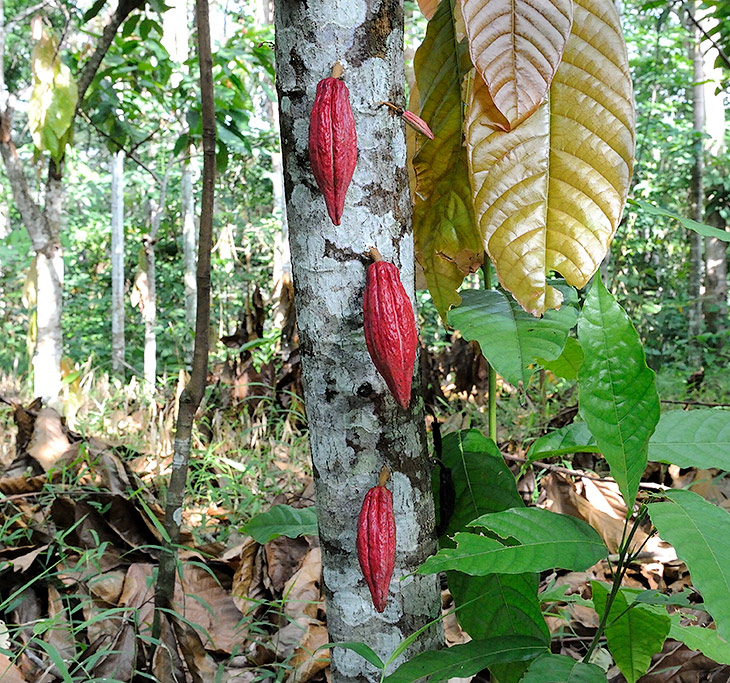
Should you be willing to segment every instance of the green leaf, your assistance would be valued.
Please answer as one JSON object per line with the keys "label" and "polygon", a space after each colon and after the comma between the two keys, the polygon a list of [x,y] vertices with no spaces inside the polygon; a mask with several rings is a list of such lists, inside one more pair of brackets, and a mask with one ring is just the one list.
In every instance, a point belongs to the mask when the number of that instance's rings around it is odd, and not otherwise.
{"label": "green leaf", "polygon": [[585,359],[578,376],[579,388],[579,410],[606,460],[630,511],[636,496],[641,476],[647,464],[648,441],[659,419],[660,405],[655,383],[655,373],[647,367],[644,351],[635,328],[624,311],[597,276],[586,300],[578,324],[578,337],[585,354]]}
{"label": "green leaf", "polygon": [[[494,574],[483,577],[468,577],[458,572],[448,572],[448,584],[458,610],[456,614],[460,624],[473,639],[480,640],[490,636],[521,635],[531,636],[549,643],[549,635],[537,596],[538,576],[532,573],[515,575]],[[475,429],[447,434],[443,440],[441,459],[452,475],[455,493],[455,509],[441,543],[449,543],[448,536],[465,529],[470,521],[485,513],[502,511],[514,507],[525,507],[517,489],[514,476],[505,463],[499,450],[492,440]],[[493,664],[496,677],[503,683],[519,680],[524,670],[524,663]]]}
{"label": "green leaf", "polygon": [[433,683],[455,677],[465,677],[473,675],[486,667],[496,663],[529,660],[545,652],[545,646],[539,641],[528,637],[515,636],[506,638],[492,638],[485,640],[476,640],[449,648],[435,651],[422,652],[403,664],[391,674],[384,679],[384,683],[409,683],[428,677]]}
{"label": "green leaf", "polygon": [[656,429],[649,442],[649,460],[674,464],[686,468],[694,467],[701,469],[718,468],[726,471],[730,470],[730,411],[710,409],[699,409],[690,411],[674,410],[662,414]]}
{"label": "green leaf", "polygon": [[546,360],[542,358],[537,359],[538,363],[558,377],[569,380],[575,380],[577,376],[584,359],[583,349],[577,339],[569,336],[566,340],[563,350],[559,357],[554,360]]}
{"label": "green leaf", "polygon": [[[653,655],[661,651],[670,628],[670,620],[667,614],[645,605],[637,605],[630,608],[624,593],[619,590],[611,607],[605,632],[609,649],[617,665],[629,683],[635,683],[648,670]],[[602,617],[606,608],[608,589],[601,583],[592,580],[593,598],[597,613]]]}
{"label": "green leaf", "polygon": [[[466,340],[477,340],[484,355],[499,374],[512,384],[528,384],[538,357],[547,360],[555,360],[560,356],[571,328],[575,325],[578,315],[576,308],[565,303],[559,310],[548,310],[542,318],[537,318],[523,309],[512,296],[497,290],[462,290],[462,301],[459,307],[450,311],[448,318],[451,325],[457,328]],[[564,287],[560,290],[567,290],[574,293],[572,289]]]}
{"label": "green leaf", "polygon": [[92,19],[97,16],[106,3],[106,0],[95,0],[91,7],[85,12],[82,18],[82,24],[86,23]]}
{"label": "green leaf", "polygon": [[449,470],[453,480],[455,492],[455,508],[444,535],[449,536],[466,528],[468,523],[484,513],[501,511],[513,507],[525,507],[517,488],[514,476],[505,463],[498,448],[493,441],[477,430],[466,430],[450,433],[443,438],[441,460]]}
{"label": "green leaf", "polygon": [[[657,589],[653,589],[638,592],[633,598],[632,602],[639,603],[657,605],[669,605],[690,607],[691,605],[689,598],[692,594],[690,590],[685,589],[679,593],[669,595],[661,593]],[[628,595],[629,591],[624,588],[624,592]]]}
{"label": "green leaf", "polygon": [[532,661],[521,683],[606,683],[607,678],[603,671],[596,665],[577,661],[567,656],[551,654],[545,654]]}
{"label": "green leaf", "polygon": [[[505,574],[493,574],[481,577],[471,577],[458,572],[447,572],[447,580],[449,589],[457,606],[464,605],[457,613],[459,623],[472,639],[479,640],[489,637],[520,635],[532,637],[548,646],[550,637],[537,594],[539,575],[532,573],[511,575]],[[507,683],[520,680],[525,668],[524,664],[496,664],[491,667],[500,683]]]}
{"label": "green leaf", "polygon": [[600,452],[585,422],[574,422],[536,439],[528,449],[527,458],[528,462],[543,458],[579,452],[587,452],[596,453]]}
{"label": "green leaf", "polygon": [[682,226],[706,237],[713,237],[726,242],[730,242],[730,232],[707,225],[682,216],[669,210],[656,206],[644,201],[629,199],[627,203],[632,205],[638,207],[648,214],[660,216],[679,221]]}
{"label": "green leaf", "polygon": [[243,528],[244,532],[250,535],[259,543],[264,544],[280,536],[285,536],[289,538],[294,538],[305,535],[314,535],[318,533],[316,507],[295,508],[283,504],[274,506],[270,509],[253,517]]}
{"label": "green leaf", "polygon": [[471,66],[465,42],[457,42],[450,2],[442,2],[427,26],[426,35],[414,58],[416,88],[420,95],[420,107],[411,106],[430,127],[434,133],[434,141],[420,135],[416,141],[417,148],[413,160],[415,179],[413,226],[416,257],[422,266],[434,304],[444,320],[449,307],[461,301],[457,290],[466,275],[482,263],[484,250],[482,237],[475,223],[463,136],[463,109],[461,95],[462,81]]}
{"label": "green leaf", "polygon": [[376,668],[380,670],[384,669],[385,665],[374,650],[364,643],[356,641],[347,641],[349,642],[332,643],[328,643],[317,648],[317,650],[326,649],[330,649],[334,647],[339,647],[351,650],[355,652],[366,660]]}
{"label": "green leaf", "polygon": [[[706,656],[720,664],[730,665],[730,643],[722,639],[715,630],[696,626],[681,626],[673,621],[669,633],[669,637],[685,644],[689,649],[700,651]],[[673,616],[678,618],[682,615],[677,614]]]}
{"label": "green leaf", "polygon": [[455,538],[457,548],[444,548],[428,559],[417,571],[423,575],[452,569],[475,576],[497,573],[518,574],[556,568],[562,568],[580,571],[587,569],[607,554],[607,549],[594,529],[579,519],[537,508],[515,509],[484,515],[470,525],[485,527],[505,538],[515,538],[519,545],[507,546],[492,538],[468,533],[456,533]]}
{"label": "green leaf", "polygon": [[691,575],[693,586],[701,593],[707,610],[715,621],[718,633],[724,639],[730,641],[730,546],[728,542],[730,535],[730,514],[723,509],[706,501],[698,495],[689,491],[677,490],[667,493],[668,502],[654,503],[648,506],[650,516],[662,539],[674,546],[678,556],[686,563]]}

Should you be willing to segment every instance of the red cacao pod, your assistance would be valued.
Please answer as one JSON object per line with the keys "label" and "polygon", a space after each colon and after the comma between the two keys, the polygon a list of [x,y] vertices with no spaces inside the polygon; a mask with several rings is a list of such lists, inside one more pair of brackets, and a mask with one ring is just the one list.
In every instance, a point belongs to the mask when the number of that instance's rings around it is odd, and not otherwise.
{"label": "red cacao pod", "polygon": [[314,177],[324,197],[329,216],[335,225],[339,225],[344,206],[345,196],[353,175],[357,157],[357,141],[354,120],[349,100],[349,92],[345,84],[337,77],[341,72],[340,64],[336,64],[333,70],[333,76],[322,80],[318,84],[315,99],[310,118],[309,139],[309,156]]}
{"label": "red cacao pod", "polygon": [[407,409],[410,402],[411,386],[417,346],[417,334],[413,309],[409,298],[401,282],[398,269],[395,265],[381,260],[378,251],[372,248],[371,253],[376,260],[368,268],[363,306],[364,316],[364,333],[368,350],[375,366],[384,379],[392,394],[403,408]]}
{"label": "red cacao pod", "polygon": [[379,612],[383,612],[387,603],[388,591],[395,563],[395,526],[392,493],[384,486],[390,473],[385,466],[380,475],[379,484],[368,491],[364,499],[358,521],[357,538],[357,547],[358,559],[375,608]]}

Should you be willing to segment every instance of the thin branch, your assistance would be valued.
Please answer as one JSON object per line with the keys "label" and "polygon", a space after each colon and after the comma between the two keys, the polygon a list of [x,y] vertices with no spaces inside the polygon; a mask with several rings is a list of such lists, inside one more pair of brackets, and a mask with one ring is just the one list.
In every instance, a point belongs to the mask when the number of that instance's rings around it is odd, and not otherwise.
{"label": "thin branch", "polygon": [[[502,453],[502,457],[507,460],[531,465],[547,471],[556,472],[572,476],[585,478],[596,481],[605,481],[614,482],[613,478],[607,477],[602,477],[590,474],[584,471],[576,470],[539,461],[530,461],[526,458],[505,453]],[[650,482],[641,482],[639,487],[652,490],[668,490],[672,487]]]}

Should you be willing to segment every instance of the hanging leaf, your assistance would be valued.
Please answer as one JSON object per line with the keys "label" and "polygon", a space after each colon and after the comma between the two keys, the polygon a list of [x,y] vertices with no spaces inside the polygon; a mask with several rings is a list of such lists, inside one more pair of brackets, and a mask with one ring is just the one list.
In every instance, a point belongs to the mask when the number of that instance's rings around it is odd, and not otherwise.
{"label": "hanging leaf", "polygon": [[513,129],[533,113],[545,98],[559,64],[571,29],[572,17],[572,0],[546,0],[536,3],[525,0],[463,0],[462,8],[472,61],[487,87],[491,99],[500,115],[496,122],[504,130]]}
{"label": "hanging leaf", "polygon": [[[459,330],[465,339],[478,341],[483,354],[499,374],[512,384],[528,383],[533,373],[538,357],[550,360],[558,358],[563,349],[570,330],[577,322],[578,312],[574,305],[563,305],[560,310],[549,310],[542,319],[538,319],[523,310],[513,297],[497,290],[468,290],[462,292],[462,303],[450,312],[448,318],[450,324]],[[574,291],[570,290],[573,300],[577,299]]]}
{"label": "hanging leaf", "polygon": [[581,288],[588,282],[604,257],[619,222],[625,202],[633,164],[635,118],[627,55],[617,13],[611,0],[575,0],[573,28],[565,48],[562,61],[551,86],[548,100],[520,125],[507,133],[490,127],[491,97],[481,79],[476,79],[470,93],[466,121],[466,139],[476,215],[491,259],[495,263],[499,280],[528,312],[538,315],[561,304],[561,293],[546,281],[551,270],[562,274],[570,285]]}
{"label": "hanging leaf", "polygon": [[454,511],[445,530],[445,537],[466,529],[469,522],[486,513],[500,511],[513,507],[523,507],[524,503],[517,489],[514,476],[506,465],[496,444],[477,430],[464,430],[446,435],[443,440],[441,460],[450,472],[454,486],[455,500]]}
{"label": "hanging leaf", "polygon": [[437,310],[444,319],[449,307],[459,303],[460,298],[456,291],[467,274],[477,269],[483,260],[483,239],[475,225],[463,138],[463,111],[461,95],[462,81],[470,66],[466,44],[457,42],[450,1],[440,3],[434,16],[429,22],[425,39],[415,54],[414,69],[420,104],[420,117],[429,125],[435,136],[433,141],[420,135],[412,162],[415,180],[413,222],[416,257],[424,270],[427,284]]}
{"label": "hanging leaf", "polygon": [[672,615],[673,622],[669,633],[669,637],[685,644],[689,649],[699,651],[719,664],[730,665],[730,643],[720,638],[716,631],[705,627],[693,626],[682,626],[677,622],[681,616],[678,612]]}
{"label": "hanging leaf", "polygon": [[[635,683],[649,668],[652,656],[661,651],[670,628],[670,619],[664,610],[646,605],[634,605],[629,610],[629,603],[623,592],[619,590],[611,607],[605,632],[609,649],[617,665],[629,683]],[[594,604],[599,616],[603,616],[606,608],[608,589],[602,584],[596,581],[591,581]]]}
{"label": "hanging leaf", "polygon": [[[534,573],[514,574],[492,574],[484,576],[468,576],[459,572],[447,572],[448,587],[457,606],[464,605],[457,613],[459,624],[475,641],[489,637],[519,635],[532,637],[549,646],[550,633],[541,611],[540,601],[537,594],[539,575]],[[520,679],[525,669],[524,664],[495,664],[490,667],[497,679],[505,683]]]}
{"label": "hanging leaf", "polygon": [[72,125],[78,98],[77,86],[69,68],[60,59],[57,39],[43,29],[41,37],[36,44],[32,52],[33,89],[28,107],[28,115],[29,127],[34,145],[39,152],[48,151],[55,162],[59,163],[64,154],[66,144],[70,141],[72,133]]}
{"label": "hanging leaf", "polygon": [[702,595],[707,611],[712,615],[721,638],[730,642],[730,547],[726,541],[730,536],[730,514],[725,510],[708,502],[693,492],[681,490],[667,492],[668,502],[655,503],[648,506],[650,516],[662,539],[674,546],[678,556],[687,564],[693,585]]}
{"label": "hanging leaf", "polygon": [[660,412],[660,404],[655,381],[655,373],[647,366],[644,351],[636,330],[625,312],[606,289],[598,275],[586,299],[578,325],[578,338],[586,356],[578,374],[579,392],[579,411],[609,465],[611,473],[617,483],[629,511],[633,506],[641,476],[647,464],[648,443],[658,421]]}
{"label": "hanging leaf", "polygon": [[583,362],[584,356],[582,349],[577,339],[573,337],[568,337],[562,352],[559,357],[553,360],[548,360],[541,358],[536,359],[542,366],[558,377],[565,379],[572,380],[577,379],[578,372]]}
{"label": "hanging leaf", "polygon": [[597,665],[577,661],[565,655],[546,654],[532,661],[521,683],[606,683],[607,678],[603,671]]}
{"label": "hanging leaf", "polygon": [[662,414],[656,429],[649,442],[649,460],[670,463],[685,468],[696,468],[703,469],[718,468],[730,472],[730,410],[699,409],[689,411],[675,410]]}
{"label": "hanging leaf", "polygon": [[693,231],[703,236],[715,238],[726,242],[730,242],[730,232],[687,218],[669,210],[654,205],[644,201],[629,199],[628,203],[633,206],[640,208],[646,213],[671,219],[678,221],[683,227]]}
{"label": "hanging leaf", "polygon": [[383,679],[383,683],[409,683],[428,677],[433,682],[457,678],[470,677],[486,667],[498,662],[522,661],[534,658],[545,651],[545,646],[539,641],[529,637],[513,636],[512,637],[490,638],[486,640],[477,640],[445,649],[422,652],[400,666],[391,674]]}
{"label": "hanging leaf", "polygon": [[575,422],[539,437],[534,441],[528,449],[527,458],[528,462],[544,458],[580,452],[598,453],[599,451],[594,438],[590,432],[585,422]]}
{"label": "hanging leaf", "polygon": [[471,533],[455,533],[456,548],[444,548],[428,559],[417,571],[426,574],[449,570],[455,570],[474,576],[481,576],[494,573],[515,574],[558,568],[583,571],[607,555],[607,549],[594,529],[579,519],[537,508],[514,508],[501,512],[484,515],[468,525],[485,527],[505,538],[515,539],[518,545],[505,545],[496,539]]}
{"label": "hanging leaf", "polygon": [[244,527],[245,533],[249,534],[259,543],[263,544],[281,536],[295,538],[305,535],[317,535],[318,531],[316,511],[315,507],[296,508],[283,504],[273,506],[268,510],[253,517]]}
{"label": "hanging leaf", "polygon": [[434,14],[435,13],[439,3],[439,0],[418,0],[419,8],[426,19],[431,19]]}

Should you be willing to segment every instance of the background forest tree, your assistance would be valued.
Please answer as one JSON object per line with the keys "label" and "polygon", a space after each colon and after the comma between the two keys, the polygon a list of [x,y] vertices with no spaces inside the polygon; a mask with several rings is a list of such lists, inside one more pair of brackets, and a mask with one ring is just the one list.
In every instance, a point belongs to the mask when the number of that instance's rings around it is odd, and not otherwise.
{"label": "background forest tree", "polygon": [[[17,146],[28,197],[62,226],[55,238],[63,250],[63,357],[59,359],[60,400],[56,403],[74,432],[63,432],[66,445],[104,438],[121,472],[133,460],[147,483],[124,503],[128,518],[141,511],[156,536],[147,544],[165,546],[156,500],[165,500],[165,469],[172,453],[172,426],[191,362],[194,288],[195,213],[200,209],[201,120],[192,8],[179,1],[173,8],[161,3],[115,10],[119,21],[98,69],[86,70],[104,27],[114,16],[104,3],[82,6],[62,2],[38,5],[25,0],[0,0],[0,144]],[[312,533],[313,520],[298,509],[313,493],[301,485],[311,473],[305,435],[349,410],[331,390],[316,415],[316,391],[301,391],[300,341],[293,310],[278,114],[274,85],[273,2],[243,1],[236,6],[212,5],[217,174],[209,341],[212,355],[208,386],[193,437],[193,457],[183,528],[196,548],[234,546],[244,533],[246,549],[234,561],[215,549],[207,567],[213,567],[237,601],[241,591],[259,603],[233,602],[211,588],[205,599],[220,600],[221,632],[244,613],[253,620],[241,642],[252,643],[288,621],[299,628],[297,646],[270,657],[258,654],[245,664],[266,675],[281,669],[323,676],[311,652],[327,641],[321,609],[288,612],[284,595],[295,587],[270,573],[263,589],[252,581],[241,587],[245,554],[266,552],[272,567],[278,563],[270,535]],[[728,407],[727,241],[723,236],[730,215],[725,110],[728,104],[729,50],[725,4],[627,1],[620,5],[637,110],[635,165],[628,205],[600,273],[637,329],[665,405]],[[551,476],[580,469],[608,473],[581,422],[571,422],[577,410],[577,386],[570,353],[562,354],[563,365],[538,361],[544,370],[520,369],[497,380],[474,344],[466,322],[476,291],[493,278],[489,269],[465,277],[464,305],[448,318],[457,331],[444,325],[443,299],[425,286],[432,283],[428,264],[416,273],[424,400],[437,474],[454,468],[460,452],[513,480],[501,457],[538,460],[517,489],[502,492],[504,506],[478,510],[521,515],[523,501],[563,501]],[[39,306],[37,246],[10,183],[14,170],[0,170],[0,317],[5,343],[0,348],[0,399],[13,404],[16,422],[48,376],[34,374],[32,360],[37,351]],[[415,629],[431,615],[427,608],[413,620],[407,613],[386,630],[375,618],[365,629],[347,622],[347,605],[329,603],[332,625],[341,637],[367,639],[375,651],[333,651],[335,676],[371,677],[410,625]],[[68,145],[45,141],[39,151],[31,67],[45,54],[46,64],[82,83],[72,134],[60,131]],[[401,105],[427,96],[414,85],[413,70],[424,69],[423,39],[438,2],[405,2],[405,80],[389,88]],[[236,669],[237,642],[216,647],[179,629],[173,635],[181,653],[208,651],[186,660],[202,677]],[[294,557],[336,556],[331,541],[348,532],[334,499],[337,492],[352,498],[343,508],[357,504],[347,482],[331,479],[318,494],[328,496],[323,552],[311,547]],[[592,584],[592,605],[602,620],[585,662],[598,646],[604,626],[616,663],[630,680],[608,623],[631,595]],[[449,571],[451,593],[459,609],[473,594],[493,589],[490,577],[465,577],[437,555],[416,580],[432,588],[439,567]],[[300,120],[306,118],[312,100],[296,99],[318,79],[287,62],[289,51],[279,39],[280,96],[296,101]],[[538,610],[526,621],[543,649],[548,635],[539,607],[526,597],[537,593],[537,571],[496,579]],[[287,101],[282,127],[289,182],[294,177],[309,187],[302,140],[287,138],[292,123]],[[397,150],[400,121],[384,108],[370,111],[363,100],[368,80],[354,67],[346,78],[362,87],[355,93],[362,120],[386,119]],[[85,541],[70,528],[48,553],[44,571],[56,571],[52,562],[76,560]],[[718,666],[730,664],[711,648],[720,646],[675,623],[669,636],[714,658]],[[666,465],[650,465],[644,486],[658,491],[688,483]],[[125,658],[115,653],[85,665],[79,651],[62,651],[62,659],[75,662],[73,681]],[[665,535],[666,519],[699,503],[693,497],[653,504],[652,520]],[[707,456],[680,466],[710,473],[710,493],[716,500],[727,496],[722,490],[723,469]],[[387,429],[402,434],[415,425],[413,437],[422,451],[422,414],[407,425],[400,414],[383,412]],[[630,545],[603,517],[596,525],[620,538],[602,540],[623,559],[632,555]],[[319,285],[311,286],[311,301],[299,302],[305,352],[319,339],[305,328]],[[355,301],[362,263],[351,259],[353,281],[338,289],[348,306]],[[497,681],[518,681],[528,665],[491,665]],[[7,412],[0,443],[8,453],[22,443]],[[459,614],[460,625],[474,638],[490,637],[466,608]],[[6,544],[14,556],[38,539],[14,530]],[[5,621],[17,618],[15,584],[0,598]],[[655,605],[626,612],[668,630]],[[353,316],[347,338],[355,350],[350,370],[365,356]],[[283,16],[300,29],[308,3],[293,3]],[[390,256],[412,274],[408,239]],[[294,507],[255,517],[282,493]],[[574,317],[585,292],[567,299],[560,315]],[[321,599],[317,572],[301,602]],[[295,268],[314,272],[318,264],[295,252]],[[37,635],[39,642],[59,648],[54,627]],[[415,218],[417,252],[422,256],[423,212]],[[294,246],[301,247],[301,215],[291,221]],[[78,446],[78,460],[93,473],[100,467]],[[114,506],[93,491],[90,499],[106,515]],[[434,629],[407,655],[436,644]],[[322,45],[320,76],[325,77],[331,43]],[[419,505],[430,506],[425,481],[419,481]],[[60,614],[53,592],[42,593],[43,603]],[[144,644],[124,666],[141,667]],[[496,417],[487,409],[486,395],[498,395]],[[564,451],[548,439],[561,427]],[[127,569],[127,580],[134,571],[149,578],[136,560]],[[490,433],[500,448],[464,427]],[[405,477],[392,485],[404,501]],[[591,296],[610,302],[608,291],[594,289]],[[86,628],[73,624],[59,629],[77,635]],[[449,535],[464,529],[441,520]],[[64,496],[52,487],[42,492],[51,498]],[[211,642],[223,635],[210,623]],[[334,232],[330,247],[347,238]],[[718,620],[718,630],[726,636],[727,621]],[[35,421],[40,407],[27,408]]]}

